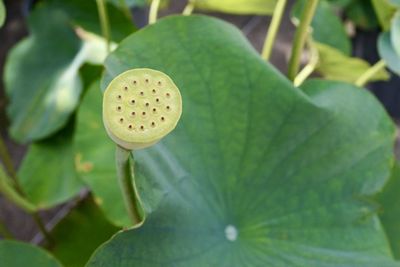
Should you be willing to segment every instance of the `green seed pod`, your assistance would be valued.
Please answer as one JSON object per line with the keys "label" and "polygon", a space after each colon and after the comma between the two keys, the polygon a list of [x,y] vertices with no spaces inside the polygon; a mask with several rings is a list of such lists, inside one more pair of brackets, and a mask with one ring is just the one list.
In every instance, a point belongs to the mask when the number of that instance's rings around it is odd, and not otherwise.
{"label": "green seed pod", "polygon": [[119,75],[111,81],[104,93],[103,100],[103,121],[108,134],[112,140],[122,147],[129,150],[144,148],[154,144],[174,129],[181,115],[182,109],[182,100],[179,90],[169,76],[159,71],[148,69],[131,69]]}

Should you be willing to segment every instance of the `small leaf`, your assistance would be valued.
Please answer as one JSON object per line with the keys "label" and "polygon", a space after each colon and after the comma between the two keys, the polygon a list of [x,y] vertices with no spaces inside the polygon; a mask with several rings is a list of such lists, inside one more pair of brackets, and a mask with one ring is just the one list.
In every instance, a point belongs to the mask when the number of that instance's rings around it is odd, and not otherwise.
{"label": "small leaf", "polygon": [[388,66],[388,68],[397,74],[400,75],[400,58],[398,54],[396,52],[393,46],[391,41],[390,32],[385,32],[380,34],[378,41],[378,51],[380,55],[381,58],[385,61]]}
{"label": "small leaf", "polygon": [[400,11],[398,11],[393,18],[392,21],[390,32],[390,34],[392,46],[396,52],[399,59],[400,57]]}
{"label": "small leaf", "polygon": [[[359,58],[351,57],[347,56],[340,51],[332,47],[319,43],[314,43],[314,44],[318,51],[319,55],[319,62],[316,69],[320,74],[327,79],[333,80],[344,81],[348,82],[353,83],[366,71],[370,68],[370,64],[367,62]],[[391,77],[386,70],[382,70],[370,78],[370,81],[387,80]]]}
{"label": "small leaf", "polygon": [[384,188],[382,192],[377,195],[377,199],[381,206],[381,211],[379,215],[380,218],[384,227],[392,249],[393,254],[397,260],[400,260],[400,200],[399,196],[400,192],[400,166],[398,162],[396,162],[392,170],[392,174],[390,179]]}
{"label": "small leaf", "polygon": [[3,1],[4,0],[0,0],[0,26],[1,28],[4,24],[6,16],[6,11]]}
{"label": "small leaf", "polygon": [[[394,126],[384,109],[369,92],[348,84],[329,81],[314,81],[306,83],[302,92],[261,58],[239,31],[227,23],[217,19],[203,16],[173,16],[162,19],[125,39],[114,52],[109,55],[105,64],[107,76],[114,77],[128,69],[146,67],[166,72],[181,90],[183,102],[182,117],[176,129],[167,137],[151,148],[135,151],[135,175],[139,194],[145,206],[147,215],[145,223],[139,228],[118,233],[95,252],[86,266],[118,267],[127,266],[153,267],[158,266],[193,267],[218,266],[240,267],[247,266],[286,266],[328,267],[338,266],[367,267],[399,266],[392,258],[388,242],[372,205],[364,199],[380,190],[388,178],[393,157]],[[114,155],[108,154],[108,160],[112,161]]]}
{"label": "small leaf", "polygon": [[[340,19],[334,12],[328,1],[321,0],[318,5],[311,25],[312,29],[312,35],[314,40],[321,43],[334,47],[341,52],[346,55],[350,55],[351,48],[351,44],[344,27]],[[293,7],[292,14],[295,18],[299,19],[301,13],[306,2],[306,0],[298,0]]]}
{"label": "small leaf", "polygon": [[388,31],[390,29],[391,21],[393,16],[396,11],[396,9],[391,5],[389,0],[372,0],[372,3],[376,14],[378,19],[381,26],[384,31]]}
{"label": "small leaf", "polygon": [[95,201],[100,207],[111,222],[118,226],[130,226],[131,222],[127,214],[118,184],[114,157],[115,151],[115,145],[108,136],[104,129],[102,117],[102,94],[99,87],[99,83],[97,80],[88,90],[78,110],[76,132],[74,143],[75,148],[77,169],[80,176],[93,192]]}
{"label": "small leaf", "polygon": [[32,144],[24,158],[21,166],[18,172],[19,181],[28,199],[38,207],[43,209],[52,207],[58,204],[65,202],[79,193],[83,186],[81,181],[76,172],[74,162],[74,153],[72,145],[73,129],[73,120],[66,128],[51,138]]}
{"label": "small leaf", "polygon": [[25,243],[17,241],[0,240],[0,260],[1,266],[8,267],[62,267],[62,265],[51,255],[44,250],[38,247]]}
{"label": "small leaf", "polygon": [[86,199],[71,211],[52,231],[52,236],[55,241],[55,245],[51,249],[52,253],[63,263],[65,267],[83,267],[95,249],[117,232],[119,229],[112,225],[105,219],[103,214],[92,201],[92,199]]}
{"label": "small leaf", "polygon": [[196,8],[221,12],[237,14],[251,14],[266,15],[270,15],[273,13],[277,0],[196,0],[194,2]]}

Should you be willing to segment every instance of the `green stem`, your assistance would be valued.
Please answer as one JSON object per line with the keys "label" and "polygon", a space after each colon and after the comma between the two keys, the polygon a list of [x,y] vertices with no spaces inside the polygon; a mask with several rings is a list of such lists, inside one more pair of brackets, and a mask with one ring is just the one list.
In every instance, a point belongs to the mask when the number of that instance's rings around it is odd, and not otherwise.
{"label": "green stem", "polygon": [[296,31],[294,38],[294,42],[290,59],[289,64],[288,74],[288,78],[293,81],[297,74],[300,67],[300,62],[301,56],[306,40],[308,33],[309,27],[311,23],[316,9],[318,4],[318,0],[307,0],[300,19],[300,23]]}
{"label": "green stem", "polygon": [[386,67],[386,63],[384,60],[380,60],[371,67],[366,71],[356,80],[355,85],[361,87],[365,86],[370,79],[380,71]]}
{"label": "green stem", "polygon": [[[13,165],[12,160],[9,154],[6,146],[5,143],[1,137],[0,138],[0,158],[3,163],[6,170],[9,175],[15,180],[16,176],[16,172]],[[21,189],[16,181],[13,182],[19,192]]]}
{"label": "green stem", "polygon": [[118,179],[125,206],[133,225],[136,226],[142,223],[143,219],[140,210],[139,212],[140,206],[139,199],[136,191],[136,187],[133,176],[134,174],[133,167],[134,163],[132,159],[132,164],[130,164],[131,151],[125,149],[119,146],[116,146],[116,163]]}
{"label": "green stem", "polygon": [[105,2],[105,0],[96,0],[98,11],[100,22],[101,26],[102,34],[106,41],[107,49],[106,47],[108,54],[110,51],[110,46],[111,40],[110,27],[107,9]]}
{"label": "green stem", "polygon": [[195,7],[195,0],[189,0],[188,4],[187,4],[182,13],[182,14],[186,16],[191,15]]}
{"label": "green stem", "polygon": [[279,29],[285,9],[287,2],[287,0],[278,0],[278,1],[275,7],[273,15],[264,44],[262,52],[262,58],[267,61],[269,60],[277,34],[277,33]]}
{"label": "green stem", "polygon": [[8,165],[8,171],[12,178],[9,177],[1,165],[0,166],[0,191],[7,199],[26,212],[32,216],[40,231],[43,235],[49,244],[51,244],[52,240],[49,233],[44,226],[44,224],[37,212],[37,207],[26,199],[21,186],[18,181],[15,169],[14,169],[10,155],[1,137],[0,139],[1,153],[1,158],[4,164],[4,165]]}
{"label": "green stem", "polygon": [[20,208],[26,212],[30,214],[34,213],[37,210],[35,206],[19,194],[12,185],[11,179],[5,172],[1,166],[0,167],[0,192],[9,200]]}
{"label": "green stem", "polygon": [[310,36],[308,44],[309,42],[310,57],[308,64],[300,71],[294,80],[294,84],[297,88],[299,86],[313,73],[317,66],[319,61],[319,54],[317,49],[313,44],[311,37]]}
{"label": "green stem", "polygon": [[157,20],[157,15],[160,4],[160,0],[153,0],[150,6],[149,17],[149,24],[152,24],[156,22]]}
{"label": "green stem", "polygon": [[1,236],[5,239],[15,239],[15,237],[13,235],[7,228],[3,221],[0,220],[0,236]]}
{"label": "green stem", "polygon": [[122,9],[122,11],[125,15],[126,16],[130,19],[131,22],[133,19],[132,14],[128,5],[127,5],[125,0],[119,0],[120,5]]}

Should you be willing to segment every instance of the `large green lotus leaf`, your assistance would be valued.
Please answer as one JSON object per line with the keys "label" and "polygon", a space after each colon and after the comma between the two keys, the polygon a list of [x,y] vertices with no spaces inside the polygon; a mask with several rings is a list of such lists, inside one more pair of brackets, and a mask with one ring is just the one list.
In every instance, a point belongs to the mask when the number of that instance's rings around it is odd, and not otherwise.
{"label": "large green lotus leaf", "polygon": [[65,124],[78,102],[81,90],[81,81],[77,74],[79,67],[74,59],[81,46],[81,42],[70,27],[66,14],[59,10],[55,10],[42,5],[35,9],[28,19],[28,23],[31,35],[16,45],[11,51],[6,62],[4,79],[8,96],[10,100],[7,111],[11,122],[10,133],[17,141],[24,142],[40,139],[53,133]]}
{"label": "large green lotus leaf", "polygon": [[42,249],[38,247],[33,246],[29,244],[15,241],[4,240],[0,240],[0,265],[6,267],[62,267],[60,263],[52,256]]}
{"label": "large green lotus leaf", "polygon": [[18,171],[18,177],[22,187],[29,201],[33,203],[39,208],[48,208],[64,202],[77,195],[82,188],[83,184],[75,169],[73,143],[73,125],[74,121],[71,121],[67,127],[52,137],[43,141],[33,143],[29,148]]}
{"label": "large green lotus leaf", "polygon": [[108,239],[119,230],[119,229],[109,223],[104,217],[104,216],[91,199],[89,198],[78,204],[52,231],[52,236],[55,240],[55,244],[51,249],[52,253],[62,262],[65,267],[80,267],[84,266],[90,256],[97,247]]}
{"label": "large green lotus leaf", "polygon": [[381,26],[384,31],[388,31],[390,28],[391,24],[391,20],[396,10],[390,3],[390,0],[371,0],[376,14],[379,22]]}
{"label": "large green lotus leaf", "polygon": [[[324,78],[333,80],[344,81],[353,83],[363,74],[371,67],[369,63],[359,58],[347,56],[340,51],[330,46],[320,43],[315,43],[313,44],[318,52],[319,58],[318,64],[316,69]],[[387,80],[390,78],[390,74],[384,69],[382,69],[370,77],[369,81]]]}
{"label": "large green lotus leaf", "polygon": [[[213,266],[229,267],[240,266],[319,266],[399,266],[392,260],[389,246],[372,204],[366,199],[382,187],[389,175],[394,137],[394,127],[381,105],[366,91],[345,83],[321,81],[310,82],[304,86],[305,95],[261,58],[238,30],[223,21],[203,16],[175,16],[163,19],[125,39],[106,61],[107,80],[128,69],[146,67],[163,71],[173,79],[181,91],[183,99],[183,113],[178,127],[158,144],[148,149],[135,151],[137,186],[147,212],[146,221],[142,227],[119,233],[97,250],[87,265],[91,267],[154,266],[198,267]],[[114,155],[108,155],[110,162]]]}
{"label": "large green lotus leaf", "polygon": [[380,55],[380,56],[386,63],[389,69],[396,73],[396,74],[400,75],[400,57],[397,53],[391,41],[391,36],[390,32],[385,32],[380,34],[378,41],[378,51]]}
{"label": "large green lotus leaf", "polygon": [[[345,55],[350,55],[351,51],[351,44],[341,20],[335,13],[329,2],[325,0],[321,0],[318,5],[311,25],[312,29],[312,36],[315,41],[322,43],[335,48],[340,51]],[[307,0],[298,0],[293,7],[292,14],[295,18],[299,19],[305,3],[307,3]]]}
{"label": "large green lotus leaf", "polygon": [[77,169],[80,176],[93,192],[95,196],[95,201],[101,208],[109,220],[118,226],[130,226],[130,220],[126,211],[121,194],[119,189],[114,158],[115,150],[115,145],[107,135],[103,126],[102,115],[102,95],[98,80],[91,85],[83,99],[78,111],[76,131],[74,144],[75,148]]}
{"label": "large green lotus leaf", "polygon": [[6,10],[4,5],[3,0],[0,0],[0,27],[2,27],[5,21],[6,15]]}
{"label": "large green lotus leaf", "polygon": [[377,201],[381,204],[381,208],[379,216],[385,229],[388,238],[392,248],[392,251],[396,259],[400,260],[400,200],[399,196],[400,190],[400,166],[398,161],[393,168],[391,177],[389,181],[385,186],[383,191],[377,195]]}
{"label": "large green lotus leaf", "polygon": [[197,0],[194,1],[195,7],[201,9],[228,13],[239,14],[250,14],[269,15],[273,13],[277,0]]}

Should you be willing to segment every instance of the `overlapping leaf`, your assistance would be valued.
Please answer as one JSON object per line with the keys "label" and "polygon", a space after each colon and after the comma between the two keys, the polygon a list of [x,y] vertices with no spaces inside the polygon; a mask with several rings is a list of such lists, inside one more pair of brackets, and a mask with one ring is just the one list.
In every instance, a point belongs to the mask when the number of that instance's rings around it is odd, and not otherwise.
{"label": "overlapping leaf", "polygon": [[[177,129],[154,147],[135,152],[137,184],[148,214],[145,223],[141,228],[120,233],[102,246],[92,257],[87,266],[140,266],[144,267],[163,266],[230,266],[324,266],[399,266],[392,260],[389,246],[374,209],[364,198],[382,188],[389,174],[392,152],[394,127],[380,104],[367,92],[343,83],[317,81],[306,84],[304,94],[260,58],[238,30],[219,20],[198,16],[178,17],[164,19],[126,39],[106,61],[106,77],[104,82],[130,68],[147,67],[157,69],[169,74],[181,90],[183,101],[183,114]],[[92,132],[87,133],[87,139],[96,137],[99,145],[107,141]],[[101,124],[101,121],[88,121],[88,124]],[[113,155],[108,155],[109,161],[113,161]]]}

